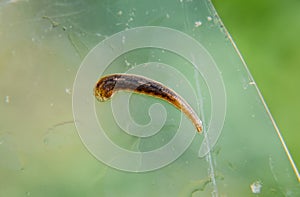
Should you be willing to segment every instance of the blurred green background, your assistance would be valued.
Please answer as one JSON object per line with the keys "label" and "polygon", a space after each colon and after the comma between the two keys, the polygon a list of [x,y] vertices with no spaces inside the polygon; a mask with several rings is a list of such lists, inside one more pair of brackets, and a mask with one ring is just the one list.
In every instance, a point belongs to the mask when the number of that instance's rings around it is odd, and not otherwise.
{"label": "blurred green background", "polygon": [[300,111],[300,13],[300,0],[294,0],[283,1],[275,0],[253,0],[249,1],[231,0],[212,0],[214,5],[225,26],[231,35],[243,57],[261,92],[280,130],[298,168],[300,167],[300,145],[299,141],[300,137],[300,127],[299,123]]}

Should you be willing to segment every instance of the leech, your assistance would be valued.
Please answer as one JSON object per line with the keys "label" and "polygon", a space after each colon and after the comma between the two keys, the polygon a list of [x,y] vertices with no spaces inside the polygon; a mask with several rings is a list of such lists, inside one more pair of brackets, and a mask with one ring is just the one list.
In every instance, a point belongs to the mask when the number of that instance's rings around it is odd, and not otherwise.
{"label": "leech", "polygon": [[160,83],[151,79],[142,76],[129,74],[111,74],[113,75],[108,75],[101,78],[97,83],[94,89],[94,93],[97,100],[101,102],[106,101],[112,97],[114,93],[121,90],[124,91],[128,91],[140,94],[148,95],[154,97],[164,100],[168,102],[184,113],[192,122],[196,128],[199,133],[203,130],[202,122],[199,118],[195,112],[187,102],[180,96],[176,92]]}

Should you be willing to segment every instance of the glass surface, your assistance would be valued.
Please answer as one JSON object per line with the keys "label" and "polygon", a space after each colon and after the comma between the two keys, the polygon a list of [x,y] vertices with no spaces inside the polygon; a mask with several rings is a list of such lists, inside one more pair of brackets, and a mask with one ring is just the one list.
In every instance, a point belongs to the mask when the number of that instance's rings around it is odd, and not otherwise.
{"label": "glass surface", "polygon": [[[152,1],[116,0],[97,1],[69,0],[60,1],[2,0],[0,4],[0,99],[0,177],[0,196],[254,196],[300,196],[298,174],[253,79],[210,2],[205,0]],[[119,92],[109,101],[99,102],[94,99],[93,88],[100,76],[113,73],[128,73],[142,75],[160,82],[174,90],[189,103],[203,121],[204,129],[203,134],[198,134],[190,120],[172,105],[157,98],[126,92]]]}

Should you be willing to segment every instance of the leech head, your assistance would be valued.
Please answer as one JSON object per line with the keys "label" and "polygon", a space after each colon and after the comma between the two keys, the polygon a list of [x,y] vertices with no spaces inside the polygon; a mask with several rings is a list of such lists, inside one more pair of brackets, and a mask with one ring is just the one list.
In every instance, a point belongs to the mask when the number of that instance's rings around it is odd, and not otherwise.
{"label": "leech head", "polygon": [[114,92],[115,84],[116,86],[116,81],[112,80],[109,78],[101,78],[97,83],[94,89],[94,94],[97,100],[101,102],[109,100],[112,96]]}

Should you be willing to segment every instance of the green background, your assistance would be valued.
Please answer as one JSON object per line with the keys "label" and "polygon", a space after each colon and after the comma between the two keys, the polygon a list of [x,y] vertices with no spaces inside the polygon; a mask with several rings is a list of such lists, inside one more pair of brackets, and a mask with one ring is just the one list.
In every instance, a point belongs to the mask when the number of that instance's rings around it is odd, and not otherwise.
{"label": "green background", "polygon": [[249,1],[231,0],[212,0],[213,3],[222,21],[232,37],[243,57],[261,92],[280,130],[298,168],[300,167],[300,155],[299,153],[300,145],[299,141],[300,137],[300,127],[299,123],[300,111],[300,93],[299,89],[300,81],[300,0],[294,0],[283,1],[275,0],[253,0]]}
{"label": "green background", "polygon": [[[299,184],[271,121],[262,104],[255,85],[230,42],[207,0],[170,0],[143,1],[139,0],[57,0],[53,1],[43,0],[12,0],[0,1],[0,99],[0,173],[0,196],[73,196],[123,196],[210,196],[214,193],[223,196],[254,196],[253,186],[263,186],[259,196],[299,196]],[[74,79],[84,56],[99,42],[122,30],[148,25],[156,25],[179,30],[191,36],[201,43],[209,52],[218,66],[226,88],[227,104],[226,120],[220,137],[209,158],[199,158],[199,148],[203,141],[203,135],[198,135],[186,152],[174,162],[162,169],[147,173],[130,173],[114,169],[99,161],[85,147],[78,134],[73,120],[72,99]],[[290,95],[285,84],[280,86],[274,83],[290,81],[288,71],[297,76],[292,66],[291,60],[278,60],[284,54],[290,54],[289,47],[298,45],[290,36],[279,36],[282,40],[289,37],[290,41],[278,41],[278,35],[293,33],[295,31],[283,31],[291,26],[289,17],[281,18],[281,8],[272,8],[267,5],[259,11],[253,12],[257,4],[247,5],[243,11],[238,3],[232,4],[222,1],[217,8],[241,50],[243,55],[254,54],[245,58],[276,119],[292,121],[297,124],[295,116],[274,111],[271,99],[278,98],[280,102],[284,95]],[[125,71],[136,68],[139,62],[161,62],[170,65],[174,68],[184,68],[184,76],[191,76],[191,81],[198,82],[199,76],[189,62],[157,49],[148,49],[133,51],[117,58],[113,65],[123,62],[116,72]],[[177,109],[177,114],[170,118],[161,134],[146,142],[131,136],[124,137],[124,130],[109,130],[110,138],[122,147],[132,150],[149,150],[167,142],[174,135],[174,128],[178,128],[180,113]],[[140,117],[140,123],[145,123],[151,101],[141,98],[137,103],[138,95],[130,105],[134,105],[133,117]],[[201,100],[206,104],[201,112],[210,118],[212,105],[219,102],[209,102],[212,95],[208,86],[200,80]],[[106,128],[116,125],[113,115],[105,113],[110,110],[98,105],[97,118],[106,123]],[[116,45],[112,42],[107,42],[111,52],[115,49],[124,49],[119,44],[132,44],[125,35],[125,40]],[[76,97],[86,99],[86,103],[79,106],[85,108],[86,104],[93,105],[92,94],[87,93]],[[288,140],[286,131],[290,131],[294,140],[295,129],[283,128],[281,122],[277,122]],[[154,32],[146,37],[154,40],[168,38]],[[143,159],[129,164],[140,166],[151,163]],[[197,58],[194,54],[200,55],[196,49],[189,55],[204,64],[204,58]],[[105,149],[118,161],[123,158],[110,149]],[[294,3],[292,12],[286,7],[286,13],[298,13]],[[295,102],[285,102],[280,109],[288,109],[285,103],[289,103],[295,108]],[[164,74],[170,72],[159,72],[158,77],[169,79]],[[160,157],[173,155],[174,151],[170,150]],[[226,11],[231,18],[223,17],[221,10]],[[176,43],[183,50],[190,45]],[[75,118],[77,125],[89,125]],[[183,88],[184,87],[170,80],[170,84]],[[254,19],[253,23],[245,22],[247,17]],[[92,92],[94,84],[85,87]],[[100,146],[96,142],[93,147],[106,150]],[[273,14],[267,17],[261,15],[269,12]],[[292,94],[297,90],[290,84]],[[200,27],[195,27],[195,22],[201,22]],[[192,132],[188,127],[184,126],[184,130]],[[85,131],[97,131],[88,127]],[[186,137],[179,141],[180,147]],[[264,85],[268,83],[272,84],[271,88]],[[104,121],[104,114],[110,122]],[[291,94],[289,101],[296,97]],[[234,27],[229,22],[239,24]],[[267,91],[272,95],[266,98]],[[264,23],[262,19],[272,20]],[[242,30],[236,33],[230,30]],[[280,32],[275,38],[274,32]],[[282,90],[273,89],[282,86]],[[236,17],[238,13],[245,16]],[[113,70],[106,69],[108,74]],[[112,106],[107,101],[106,106]],[[240,44],[239,39],[245,42]]]}

